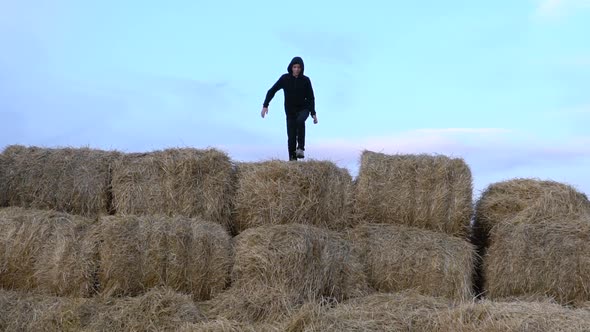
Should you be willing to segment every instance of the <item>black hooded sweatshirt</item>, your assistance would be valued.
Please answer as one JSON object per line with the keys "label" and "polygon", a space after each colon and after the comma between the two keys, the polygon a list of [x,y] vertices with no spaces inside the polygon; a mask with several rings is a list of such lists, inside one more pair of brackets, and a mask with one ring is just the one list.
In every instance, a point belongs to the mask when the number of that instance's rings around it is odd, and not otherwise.
{"label": "black hooded sweatshirt", "polygon": [[[264,107],[268,107],[270,102],[278,90],[283,89],[284,93],[284,101],[285,111],[288,113],[294,113],[299,110],[308,109],[312,115],[316,115],[315,106],[315,99],[311,81],[308,77],[304,75],[304,64],[301,57],[294,57],[288,66],[288,73],[282,75],[274,85],[267,92],[263,105]],[[293,64],[299,64],[301,67],[301,71],[298,77],[293,76],[292,70]]]}

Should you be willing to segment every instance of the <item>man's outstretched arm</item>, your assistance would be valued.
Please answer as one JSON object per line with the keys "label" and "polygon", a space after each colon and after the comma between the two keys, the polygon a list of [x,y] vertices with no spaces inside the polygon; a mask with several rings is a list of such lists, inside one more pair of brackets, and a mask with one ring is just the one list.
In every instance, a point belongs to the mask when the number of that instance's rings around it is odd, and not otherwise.
{"label": "man's outstretched arm", "polygon": [[281,89],[282,87],[282,77],[276,81],[276,82],[267,92],[263,105],[264,107],[268,107],[270,105],[269,104],[275,95],[277,91]]}
{"label": "man's outstretched arm", "polygon": [[275,95],[277,91],[281,89],[282,87],[282,75],[275,83],[267,92],[265,99],[263,103],[263,107],[262,109],[261,116],[264,118],[267,113],[268,115],[268,107],[271,101]]}
{"label": "man's outstretched arm", "polygon": [[306,99],[307,100],[309,109],[310,109],[311,115],[314,121],[314,125],[318,123],[315,107],[315,97],[311,81],[309,78],[309,87]]}

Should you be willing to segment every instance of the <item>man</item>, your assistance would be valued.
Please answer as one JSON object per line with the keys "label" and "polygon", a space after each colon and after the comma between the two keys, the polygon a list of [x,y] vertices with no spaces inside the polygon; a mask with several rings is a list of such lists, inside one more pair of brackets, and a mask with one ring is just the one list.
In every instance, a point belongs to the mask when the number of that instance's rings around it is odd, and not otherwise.
{"label": "man", "polygon": [[299,158],[304,158],[305,144],[305,122],[311,113],[314,125],[318,123],[315,107],[315,99],[311,81],[308,77],[304,75],[304,63],[301,57],[294,57],[288,66],[288,73],[282,75],[278,80],[268,91],[264,100],[261,115],[263,119],[268,112],[268,107],[270,102],[278,90],[283,89],[284,93],[284,103],[287,127],[289,161],[295,161]]}

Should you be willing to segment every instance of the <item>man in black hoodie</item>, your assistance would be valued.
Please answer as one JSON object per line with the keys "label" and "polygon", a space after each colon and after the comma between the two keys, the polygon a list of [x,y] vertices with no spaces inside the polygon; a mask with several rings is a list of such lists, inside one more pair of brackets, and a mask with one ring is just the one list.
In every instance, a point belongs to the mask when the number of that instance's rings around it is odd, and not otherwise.
{"label": "man in black hoodie", "polygon": [[304,75],[304,64],[301,57],[294,57],[288,66],[288,73],[282,75],[278,80],[268,91],[264,100],[261,115],[263,119],[268,112],[268,107],[270,102],[278,90],[283,89],[284,93],[284,104],[286,116],[288,143],[289,160],[296,160],[299,158],[304,158],[305,142],[305,122],[311,113],[315,125],[318,123],[315,107],[315,99],[311,81],[308,77]]}

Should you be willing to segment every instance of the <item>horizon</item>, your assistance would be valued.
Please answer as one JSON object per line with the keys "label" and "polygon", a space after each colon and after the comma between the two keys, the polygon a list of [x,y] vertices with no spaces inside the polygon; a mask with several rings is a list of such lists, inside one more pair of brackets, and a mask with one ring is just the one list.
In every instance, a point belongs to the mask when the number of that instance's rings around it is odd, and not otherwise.
{"label": "horizon", "polygon": [[471,3],[381,2],[347,5],[333,1],[318,3],[302,0],[297,5],[308,9],[304,18],[293,20],[289,18],[291,7],[260,0],[257,6],[236,1],[201,4],[185,1],[163,4],[147,4],[139,1],[82,3],[66,0],[39,3],[29,0],[16,3],[0,2],[0,45],[7,51],[0,55],[0,148],[15,144],[48,147],[85,147],[126,152],[143,152],[177,147],[218,148],[237,161],[287,160],[286,133],[282,91],[278,92],[270,104],[268,117],[261,119],[260,112],[266,92],[285,70],[292,57],[301,56],[305,63],[305,75],[310,77],[314,88],[319,124],[307,120],[306,159],[331,160],[356,177],[361,150],[395,154],[438,154],[463,158],[472,170],[474,199],[490,184],[514,178],[534,178],[566,183],[590,195],[590,133],[587,128],[590,118],[590,44],[583,42],[590,27],[590,0],[530,0],[518,2]]}

